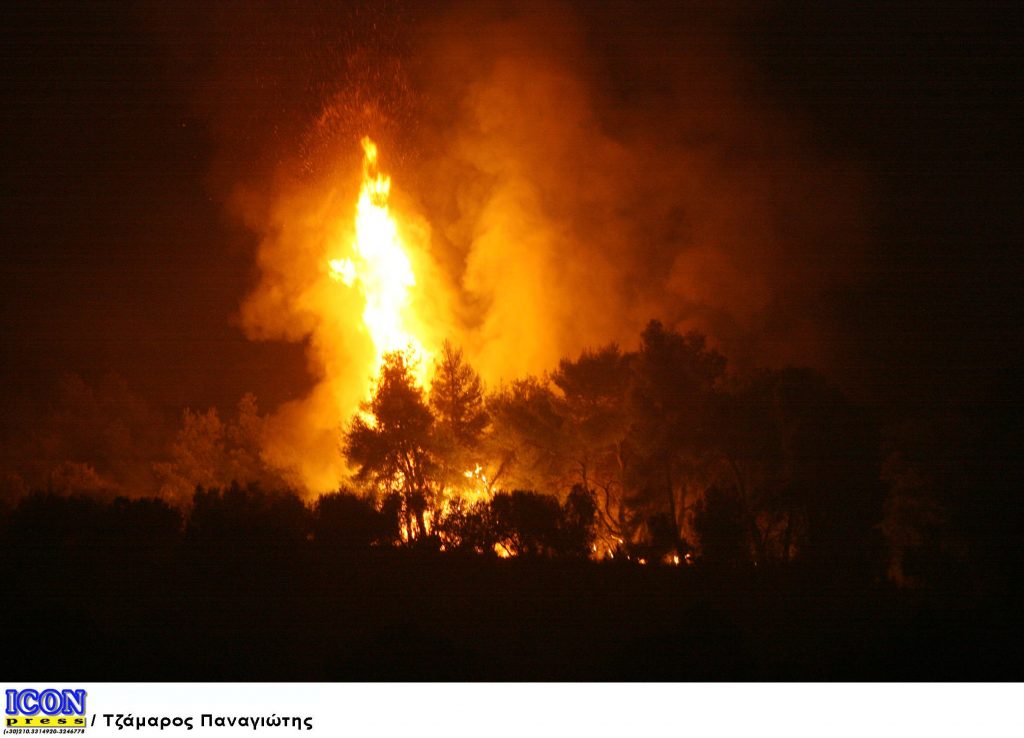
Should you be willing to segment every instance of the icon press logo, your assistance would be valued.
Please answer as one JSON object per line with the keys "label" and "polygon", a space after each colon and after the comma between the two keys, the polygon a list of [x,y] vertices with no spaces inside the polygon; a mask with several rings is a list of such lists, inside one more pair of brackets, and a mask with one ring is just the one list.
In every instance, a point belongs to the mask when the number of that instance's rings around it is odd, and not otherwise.
{"label": "icon press logo", "polygon": [[86,724],[85,712],[86,689],[56,689],[51,688],[43,690],[27,689],[22,690],[6,689],[5,720],[5,727],[67,727],[84,728]]}

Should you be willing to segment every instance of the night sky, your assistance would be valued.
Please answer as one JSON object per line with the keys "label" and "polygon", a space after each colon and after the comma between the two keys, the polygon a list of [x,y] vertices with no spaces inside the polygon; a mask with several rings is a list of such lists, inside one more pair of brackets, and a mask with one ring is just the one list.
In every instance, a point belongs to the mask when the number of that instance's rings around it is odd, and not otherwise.
{"label": "night sky", "polygon": [[[222,66],[235,70],[239,88],[260,87],[259,73],[303,39],[283,34],[276,48],[244,45],[244,28],[217,26],[232,16],[125,4],[34,2],[7,9],[0,37],[2,176],[0,187],[0,400],[7,432],[23,427],[64,371],[90,378],[114,371],[158,410],[175,416],[183,405],[230,407],[245,391],[254,391],[266,408],[301,393],[307,384],[302,346],[248,341],[235,323],[239,304],[254,284],[256,237],[224,208],[231,177],[256,178],[274,165],[274,148],[308,122],[317,87],[283,73],[276,84],[296,83],[295,95],[238,95],[237,119],[247,122],[227,131],[205,100],[220,93],[205,70]],[[850,391],[887,406],[986,398],[1005,386],[1019,347],[1022,188],[1020,182],[1021,17],[1014,3],[783,3],[734,7],[717,25],[746,69],[746,93],[800,118],[808,157],[824,156],[851,164],[866,177],[864,279],[820,299],[847,360],[832,373]],[[701,11],[680,12],[676,3],[619,3],[579,4],[588,46],[609,75],[601,92],[608,99],[644,101],[651,92],[629,75],[633,65],[642,65],[644,81],[657,88],[657,66],[643,49],[666,49]],[[434,11],[409,3],[397,11],[414,24]],[[295,7],[321,23],[326,15]],[[214,18],[207,26],[189,25],[199,18]]]}

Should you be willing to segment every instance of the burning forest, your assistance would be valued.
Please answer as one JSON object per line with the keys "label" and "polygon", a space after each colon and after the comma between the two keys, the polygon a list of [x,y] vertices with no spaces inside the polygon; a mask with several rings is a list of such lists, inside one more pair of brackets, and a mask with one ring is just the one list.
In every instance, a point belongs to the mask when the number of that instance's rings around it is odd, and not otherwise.
{"label": "burning forest", "polygon": [[[911,252],[894,170],[913,180],[935,167],[906,153],[910,133],[851,119],[849,94],[868,98],[851,70],[807,66],[792,23],[813,25],[832,65],[847,63],[833,21],[749,7],[560,3],[361,3],[271,7],[139,5],[129,18],[72,17],[58,27],[42,82],[27,74],[10,118],[43,119],[69,151],[4,195],[12,238],[40,258],[19,257],[13,287],[0,454],[0,534],[9,568],[31,560],[85,583],[92,594],[73,610],[80,630],[129,652],[97,677],[461,679],[920,678],[930,663],[938,676],[995,677],[1012,662],[995,648],[1012,619],[994,603],[1017,564],[1005,545],[1020,516],[1009,501],[1019,476],[1018,421],[1001,399],[1016,375],[988,349],[1001,317],[940,350],[938,336],[971,313],[936,301],[962,243],[954,222],[938,236],[938,206],[910,187],[906,207],[938,249]],[[29,632],[60,620],[41,599],[9,617]],[[65,96],[69,119],[94,123],[78,141],[52,113],[47,84]],[[138,71],[113,31],[123,27],[145,39]],[[249,635],[221,620],[240,606],[258,614]],[[977,663],[948,642],[948,631],[988,649]],[[98,48],[91,73],[67,66],[83,48]],[[132,582],[141,596],[121,599],[114,581]],[[56,19],[27,18],[25,39]],[[285,632],[288,649],[255,643]],[[876,31],[861,28],[869,57]],[[952,606],[967,598],[974,620]]]}

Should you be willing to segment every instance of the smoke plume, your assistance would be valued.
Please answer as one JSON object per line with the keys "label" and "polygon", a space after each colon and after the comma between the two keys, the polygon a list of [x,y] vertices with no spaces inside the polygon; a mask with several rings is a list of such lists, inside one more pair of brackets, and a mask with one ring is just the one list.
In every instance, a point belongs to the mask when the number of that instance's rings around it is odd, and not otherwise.
{"label": "smoke plume", "polygon": [[253,340],[304,342],[307,348],[311,391],[274,410],[265,431],[264,460],[310,491],[331,488],[345,473],[339,450],[341,429],[366,394],[373,349],[360,326],[360,296],[331,280],[326,263],[349,247],[360,174],[359,138],[368,134],[380,144],[382,170],[392,175],[392,209],[417,274],[412,299],[418,334],[427,344],[453,338],[490,384],[552,368],[560,358],[612,340],[630,347],[648,319],[659,318],[674,328],[701,330],[737,367],[754,363],[840,365],[844,355],[831,338],[830,299],[859,277],[863,231],[859,173],[820,154],[815,131],[794,112],[760,94],[756,72],[746,64],[738,9],[657,9],[641,19],[632,4],[470,3],[340,10],[314,5],[285,14],[268,9],[202,11],[211,69],[195,70],[199,103],[221,145],[210,182],[258,239],[255,286],[240,304],[239,324]]}

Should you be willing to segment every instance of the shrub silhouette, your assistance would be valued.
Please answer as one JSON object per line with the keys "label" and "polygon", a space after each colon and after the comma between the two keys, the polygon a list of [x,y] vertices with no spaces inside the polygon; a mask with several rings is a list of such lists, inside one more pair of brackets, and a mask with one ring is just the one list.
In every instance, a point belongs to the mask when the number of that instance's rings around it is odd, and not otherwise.
{"label": "shrub silhouette", "polygon": [[97,530],[104,527],[100,525],[105,506],[95,498],[78,495],[66,496],[36,491],[24,497],[13,510],[8,520],[7,537],[11,543],[23,543],[49,549],[73,549],[82,545],[90,545],[95,538]]}
{"label": "shrub silhouette", "polygon": [[470,503],[460,497],[451,501],[448,509],[435,525],[434,531],[440,538],[446,550],[453,551],[472,552],[482,554],[493,554],[495,546],[500,540],[494,522],[490,503],[485,501]]}
{"label": "shrub silhouette", "polygon": [[530,491],[517,490],[510,493],[497,493],[491,501],[490,506],[494,530],[499,543],[513,555],[532,556],[548,554],[558,550],[560,541],[561,508],[554,497]]}
{"label": "shrub silhouette", "polygon": [[102,517],[103,528],[97,531],[97,536],[122,545],[152,547],[171,545],[178,540],[182,531],[182,515],[180,511],[163,500],[152,498],[132,499],[118,497],[110,505],[105,507]]}
{"label": "shrub silhouette", "polygon": [[309,511],[292,492],[266,492],[253,485],[243,488],[234,482],[227,490],[197,488],[193,498],[193,505],[186,530],[187,539],[195,542],[233,544],[295,544],[306,539],[310,529]]}
{"label": "shrub silhouette", "polygon": [[572,489],[563,507],[553,496],[535,492],[518,490],[511,493],[497,493],[491,500],[469,503],[460,498],[454,499],[434,527],[446,550],[494,554],[496,547],[513,555],[583,557],[589,556],[595,535],[597,507],[592,494],[578,484]]}
{"label": "shrub silhouette", "polygon": [[590,555],[595,537],[595,528],[598,508],[593,493],[577,483],[571,490],[561,511],[560,530],[558,553],[563,556],[578,557],[586,557]]}
{"label": "shrub silhouette", "polygon": [[347,490],[339,491],[321,496],[314,505],[312,517],[314,540],[323,545],[346,549],[364,548],[376,544],[388,544],[398,539],[397,516],[377,509],[371,500]]}

